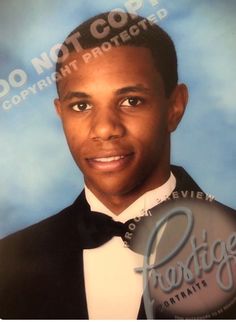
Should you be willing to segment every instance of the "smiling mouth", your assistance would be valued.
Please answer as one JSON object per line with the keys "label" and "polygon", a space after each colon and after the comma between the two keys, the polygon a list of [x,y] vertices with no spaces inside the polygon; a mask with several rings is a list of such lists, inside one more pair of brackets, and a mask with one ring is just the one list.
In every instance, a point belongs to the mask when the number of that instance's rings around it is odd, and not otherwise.
{"label": "smiling mouth", "polygon": [[122,155],[118,155],[103,157],[98,157],[86,159],[91,167],[97,170],[108,171],[116,171],[121,170],[127,166],[130,161],[131,161],[134,155],[134,153],[128,153],[130,154]]}
{"label": "smiling mouth", "polygon": [[121,159],[123,159],[126,157],[123,155],[119,156],[113,156],[109,157],[97,158],[93,159],[94,161],[101,162],[108,162],[117,161]]}

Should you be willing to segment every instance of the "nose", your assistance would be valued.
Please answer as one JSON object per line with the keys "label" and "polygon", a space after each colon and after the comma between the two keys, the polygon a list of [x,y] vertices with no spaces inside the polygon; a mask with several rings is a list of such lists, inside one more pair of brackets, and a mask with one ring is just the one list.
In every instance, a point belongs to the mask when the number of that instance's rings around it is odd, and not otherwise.
{"label": "nose", "polygon": [[105,141],[120,138],[125,134],[125,126],[121,119],[119,112],[112,108],[107,108],[106,110],[102,110],[98,111],[93,115],[92,122],[90,130],[90,138]]}

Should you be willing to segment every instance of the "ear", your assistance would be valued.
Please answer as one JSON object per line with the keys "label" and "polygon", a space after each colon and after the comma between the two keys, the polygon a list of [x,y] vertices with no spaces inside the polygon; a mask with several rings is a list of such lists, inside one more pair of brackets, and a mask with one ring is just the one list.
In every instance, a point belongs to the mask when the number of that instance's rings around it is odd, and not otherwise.
{"label": "ear", "polygon": [[181,120],[185,111],[186,106],[188,101],[188,90],[186,85],[184,84],[178,84],[172,94],[171,94],[169,107],[168,112],[168,128],[169,132],[174,132]]}
{"label": "ear", "polygon": [[54,99],[54,104],[56,111],[56,112],[61,119],[62,114],[62,110],[61,103],[59,98],[55,98],[57,99]]}

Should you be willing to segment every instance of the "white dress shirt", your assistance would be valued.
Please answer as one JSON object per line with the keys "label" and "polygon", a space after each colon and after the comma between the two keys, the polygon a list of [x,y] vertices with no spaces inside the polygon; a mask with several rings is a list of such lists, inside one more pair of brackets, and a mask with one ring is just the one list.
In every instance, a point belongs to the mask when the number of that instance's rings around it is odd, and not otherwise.
{"label": "white dress shirt", "polygon": [[[134,272],[134,268],[143,266],[143,255],[138,254],[125,247],[124,243],[120,237],[113,237],[112,239],[100,247],[92,249],[85,249],[83,253],[84,265],[85,288],[89,315],[89,319],[137,319],[139,309],[143,290],[143,283],[142,274]],[[85,195],[92,211],[101,212],[112,217],[116,221],[124,222],[135,217],[144,215],[146,211],[168,198],[173,191],[176,185],[176,180],[172,172],[169,179],[161,186],[153,190],[146,192],[119,215],[114,214],[96,198],[96,197],[85,185]],[[164,225],[157,238],[159,240],[165,228]]]}

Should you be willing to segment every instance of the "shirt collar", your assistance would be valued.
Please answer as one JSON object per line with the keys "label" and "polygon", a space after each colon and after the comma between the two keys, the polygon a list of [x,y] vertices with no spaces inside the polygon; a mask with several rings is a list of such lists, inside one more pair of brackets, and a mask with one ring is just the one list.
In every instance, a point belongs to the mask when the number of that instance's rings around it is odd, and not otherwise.
{"label": "shirt collar", "polygon": [[111,217],[116,221],[125,222],[130,219],[135,217],[145,215],[148,209],[152,208],[156,205],[162,202],[170,196],[176,186],[176,179],[172,172],[171,173],[169,179],[165,183],[159,187],[149,191],[145,193],[131,204],[131,205],[118,215],[115,214],[111,211],[91,192],[85,184],[85,193],[86,199],[92,211],[100,212],[105,214]]}

